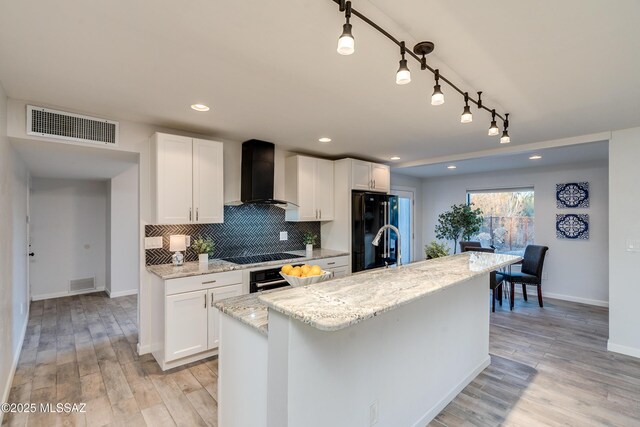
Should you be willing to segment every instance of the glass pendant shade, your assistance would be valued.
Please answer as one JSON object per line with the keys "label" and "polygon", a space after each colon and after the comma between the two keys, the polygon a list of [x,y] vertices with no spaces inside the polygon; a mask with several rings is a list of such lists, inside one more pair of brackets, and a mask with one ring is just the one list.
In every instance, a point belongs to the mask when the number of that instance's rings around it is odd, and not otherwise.
{"label": "glass pendant shade", "polygon": [[408,68],[406,59],[402,59],[401,61],[400,59],[400,65],[396,75],[396,83],[400,85],[402,85],[407,84],[411,82],[411,76],[410,71]]}
{"label": "glass pendant shade", "polygon": [[463,113],[461,117],[461,123],[470,123],[473,121],[473,117],[469,106],[467,104],[464,108]]}
{"label": "glass pendant shade", "polygon": [[504,130],[501,138],[500,141],[501,144],[505,144],[510,143],[510,138],[508,133],[507,130]]}
{"label": "glass pendant shade", "polygon": [[343,32],[338,41],[337,52],[342,55],[350,55],[354,53],[355,49],[355,42],[351,32],[351,24],[343,24]]}
{"label": "glass pendant shade", "polygon": [[488,135],[491,136],[497,136],[499,133],[499,129],[495,120],[494,119],[491,123],[491,125],[488,131]]}
{"label": "glass pendant shade", "polygon": [[432,95],[431,101],[431,105],[440,105],[444,104],[444,95],[441,90],[440,84],[436,84],[434,87],[434,91]]}

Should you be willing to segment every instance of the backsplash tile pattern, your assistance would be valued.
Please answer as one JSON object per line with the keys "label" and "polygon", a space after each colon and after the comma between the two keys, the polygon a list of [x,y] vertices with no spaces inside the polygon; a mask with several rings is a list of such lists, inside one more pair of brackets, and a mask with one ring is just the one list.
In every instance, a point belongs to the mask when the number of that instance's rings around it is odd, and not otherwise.
{"label": "backsplash tile pattern", "polygon": [[[269,253],[304,249],[303,236],[306,231],[310,231],[318,235],[318,244],[320,240],[320,222],[285,222],[285,210],[274,206],[262,205],[242,205],[240,206],[225,206],[224,217],[225,222],[221,224],[148,225],[145,228],[145,237],[163,236],[163,249],[146,249],[146,265],[155,265],[171,263],[172,252],[169,251],[169,236],[173,234],[183,234],[192,236],[192,239],[199,237],[210,238],[215,242],[214,258],[228,257]],[[185,261],[197,261],[198,257],[189,247],[185,255]],[[282,230],[288,232],[288,241],[279,241],[279,234]]]}

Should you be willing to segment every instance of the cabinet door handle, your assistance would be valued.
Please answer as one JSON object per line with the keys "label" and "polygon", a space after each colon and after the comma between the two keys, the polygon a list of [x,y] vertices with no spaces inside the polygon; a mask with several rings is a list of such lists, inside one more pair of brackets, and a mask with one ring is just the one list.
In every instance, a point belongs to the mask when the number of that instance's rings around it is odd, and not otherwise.
{"label": "cabinet door handle", "polygon": [[189,207],[189,221],[192,221],[192,209],[193,208]]}
{"label": "cabinet door handle", "polygon": [[320,208],[319,213],[319,218],[322,219],[322,212]]}
{"label": "cabinet door handle", "polygon": [[199,207],[197,207],[196,210],[196,221],[200,220],[199,219]]}
{"label": "cabinet door handle", "polygon": [[211,283],[216,283],[216,280],[210,280],[212,281],[202,282],[202,285],[213,284]]}
{"label": "cabinet door handle", "polygon": [[377,181],[373,180],[373,188],[376,188],[376,182]]}
{"label": "cabinet door handle", "polygon": [[327,265],[334,265],[337,263],[335,262],[328,262]]}
{"label": "cabinet door handle", "polygon": [[206,310],[207,306],[207,297],[205,293],[204,298],[204,307]]}
{"label": "cabinet door handle", "polygon": [[211,300],[210,307],[213,307],[214,303],[214,295],[212,292],[211,296]]}

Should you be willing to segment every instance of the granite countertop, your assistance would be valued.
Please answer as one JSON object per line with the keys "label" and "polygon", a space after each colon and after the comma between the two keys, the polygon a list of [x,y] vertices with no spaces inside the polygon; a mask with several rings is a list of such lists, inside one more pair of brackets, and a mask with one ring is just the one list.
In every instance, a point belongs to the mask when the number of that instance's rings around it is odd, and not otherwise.
{"label": "granite countertop", "polygon": [[285,252],[295,255],[301,255],[303,258],[295,258],[249,264],[237,264],[217,259],[210,260],[207,265],[201,265],[197,262],[188,262],[178,268],[170,264],[147,266],[147,270],[165,280],[186,277],[236,270],[248,269],[265,266],[276,266],[288,263],[299,263],[307,261],[349,255],[349,253],[345,252],[319,248],[313,250],[313,257],[306,257],[304,250]]}
{"label": "granite countertop", "polygon": [[258,300],[272,309],[324,331],[335,331],[349,326],[460,283],[467,281],[476,276],[520,261],[522,257],[510,255],[475,252],[468,252],[447,257],[413,263],[396,268],[378,269],[308,286],[293,288],[259,296]]}
{"label": "granite countertop", "polygon": [[214,306],[224,313],[256,329],[263,335],[268,336],[268,307],[259,300],[259,295],[265,295],[291,289],[291,286],[271,290],[260,293],[254,293],[225,299],[214,303]]}

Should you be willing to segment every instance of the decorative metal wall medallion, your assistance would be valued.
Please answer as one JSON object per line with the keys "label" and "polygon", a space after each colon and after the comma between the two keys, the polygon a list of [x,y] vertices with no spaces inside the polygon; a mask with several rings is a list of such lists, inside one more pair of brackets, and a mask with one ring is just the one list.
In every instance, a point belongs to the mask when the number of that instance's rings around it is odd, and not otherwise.
{"label": "decorative metal wall medallion", "polygon": [[561,239],[585,240],[589,239],[589,214],[556,214],[556,238]]}
{"label": "decorative metal wall medallion", "polygon": [[574,183],[556,184],[556,190],[557,208],[589,208],[589,182],[578,182]]}

